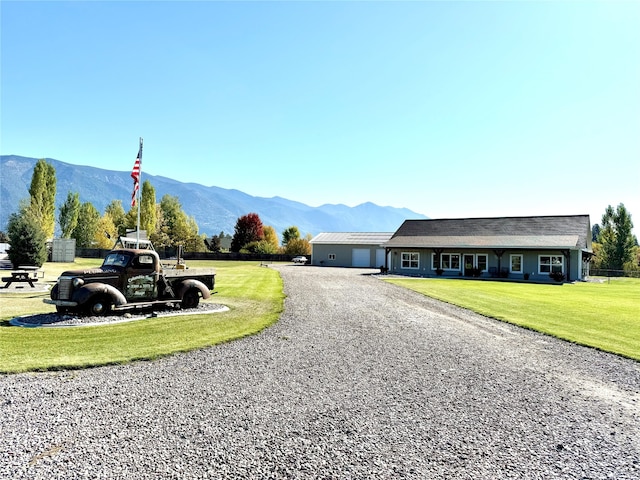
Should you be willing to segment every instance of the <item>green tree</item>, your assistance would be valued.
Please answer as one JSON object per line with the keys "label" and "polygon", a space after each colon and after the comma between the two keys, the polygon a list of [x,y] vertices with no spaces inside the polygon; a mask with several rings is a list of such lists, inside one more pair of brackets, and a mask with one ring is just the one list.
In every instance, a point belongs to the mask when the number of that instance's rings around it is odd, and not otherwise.
{"label": "green tree", "polygon": [[159,226],[156,231],[150,238],[156,247],[161,246],[174,246],[182,245],[186,251],[205,251],[204,237],[198,234],[198,226],[194,218],[186,215],[177,197],[166,194],[161,200],[160,205],[160,210],[158,217],[160,221]]}
{"label": "green tree", "polygon": [[219,235],[213,235],[212,237],[205,241],[205,243],[207,247],[211,252],[218,253],[222,250],[221,244],[221,240]]}
{"label": "green tree", "polygon": [[78,223],[72,234],[72,238],[76,238],[76,246],[79,248],[92,248],[97,231],[100,219],[100,215],[97,209],[89,202],[81,203],[78,219]]}
{"label": "green tree", "polygon": [[250,213],[237,219],[234,231],[234,235],[231,244],[230,250],[233,252],[238,252],[246,245],[250,243],[262,240],[264,236],[262,222],[257,213]]}
{"label": "green tree", "polygon": [[40,159],[35,165],[29,190],[30,196],[30,203],[29,207],[33,219],[40,224],[46,238],[53,238],[55,226],[55,211],[56,177],[54,167],[44,159]]}
{"label": "green tree", "polygon": [[121,200],[114,200],[105,208],[105,214],[107,214],[111,217],[112,221],[116,228],[118,236],[122,236],[126,234],[127,224],[127,220],[125,211],[122,205]]}
{"label": "green tree", "polygon": [[602,223],[598,240],[601,245],[602,265],[603,267],[614,270],[623,270],[625,263],[632,261],[635,244],[635,240],[632,234],[633,224],[631,220],[631,216],[621,202],[615,210],[609,205],[602,217]]}
{"label": "green tree", "polygon": [[290,240],[296,239],[300,239],[300,234],[299,230],[297,226],[290,226],[283,231],[282,238],[282,244],[285,249]]}
{"label": "green tree", "polygon": [[240,251],[242,253],[267,254],[274,254],[278,253],[278,247],[273,245],[274,244],[264,239],[257,241],[251,242],[245,245]]}
{"label": "green tree", "polygon": [[22,208],[20,213],[14,213],[10,215],[8,223],[8,235],[11,246],[8,252],[8,257],[15,269],[22,265],[29,265],[42,266],[47,259],[46,235],[40,224],[40,219],[35,216],[30,208]]}
{"label": "green tree", "polygon": [[59,224],[61,228],[62,238],[70,238],[73,231],[77,226],[80,207],[79,193],[68,192],[66,201],[59,207]]}
{"label": "green tree", "polygon": [[149,236],[155,232],[157,227],[157,220],[156,197],[155,189],[149,181],[145,180],[142,185],[140,211],[140,228],[146,231]]}

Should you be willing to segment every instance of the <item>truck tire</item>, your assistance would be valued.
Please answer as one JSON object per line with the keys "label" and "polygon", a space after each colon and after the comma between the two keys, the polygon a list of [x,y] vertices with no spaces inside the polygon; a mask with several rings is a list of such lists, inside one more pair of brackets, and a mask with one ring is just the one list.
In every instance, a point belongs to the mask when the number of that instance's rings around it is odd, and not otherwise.
{"label": "truck tire", "polygon": [[181,305],[182,309],[188,309],[195,308],[198,306],[200,298],[199,295],[199,290],[195,288],[189,288],[184,294],[182,298]]}
{"label": "truck tire", "polygon": [[111,298],[105,295],[94,295],[86,304],[86,310],[88,314],[96,316],[100,316],[107,315],[111,312],[112,304]]}

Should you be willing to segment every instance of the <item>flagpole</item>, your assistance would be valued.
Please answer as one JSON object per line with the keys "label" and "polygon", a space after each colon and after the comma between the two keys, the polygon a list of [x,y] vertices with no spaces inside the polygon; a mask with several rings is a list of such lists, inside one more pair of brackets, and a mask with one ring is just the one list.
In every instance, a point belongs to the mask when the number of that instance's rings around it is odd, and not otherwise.
{"label": "flagpole", "polygon": [[[140,187],[137,193],[137,217],[136,240],[136,248],[139,249],[140,247],[140,215],[141,209],[140,205],[141,201],[141,192],[142,188]],[[140,136],[139,159],[140,159],[139,184],[141,183],[141,178],[142,170],[141,166],[142,162],[143,140]]]}

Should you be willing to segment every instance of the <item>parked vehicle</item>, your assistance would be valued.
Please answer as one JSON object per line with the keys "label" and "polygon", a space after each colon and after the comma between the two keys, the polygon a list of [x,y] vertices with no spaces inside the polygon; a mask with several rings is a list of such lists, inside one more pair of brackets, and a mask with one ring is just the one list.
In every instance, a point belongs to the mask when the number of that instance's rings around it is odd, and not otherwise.
{"label": "parked vehicle", "polygon": [[44,299],[45,303],[55,305],[58,312],[82,312],[92,315],[105,315],[112,311],[131,309],[159,305],[179,305],[183,308],[196,308],[201,298],[208,299],[215,284],[215,269],[190,269],[178,260],[174,265],[162,265],[157,252],[151,249],[137,249],[125,248],[113,250],[107,254],[101,267],[95,269],[66,271],[58,279],[50,294],[50,299]]}
{"label": "parked vehicle", "polygon": [[307,263],[308,259],[304,256],[297,256],[292,259],[292,261],[295,263],[300,263],[304,264]]}

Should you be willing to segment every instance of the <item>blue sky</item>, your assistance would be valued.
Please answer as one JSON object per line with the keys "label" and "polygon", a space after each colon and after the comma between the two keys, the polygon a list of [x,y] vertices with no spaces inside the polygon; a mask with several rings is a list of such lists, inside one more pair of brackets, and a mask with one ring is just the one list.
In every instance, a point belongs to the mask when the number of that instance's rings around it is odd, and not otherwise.
{"label": "blue sky", "polygon": [[69,163],[130,171],[137,151],[139,137],[144,137],[143,173],[238,190],[262,197],[280,196],[315,206],[327,203],[355,205],[365,202],[408,208],[433,218],[513,215],[590,214],[592,223],[598,223],[607,205],[625,204],[640,228],[640,2],[166,2],[29,2],[1,2],[1,153],[62,160]]}

